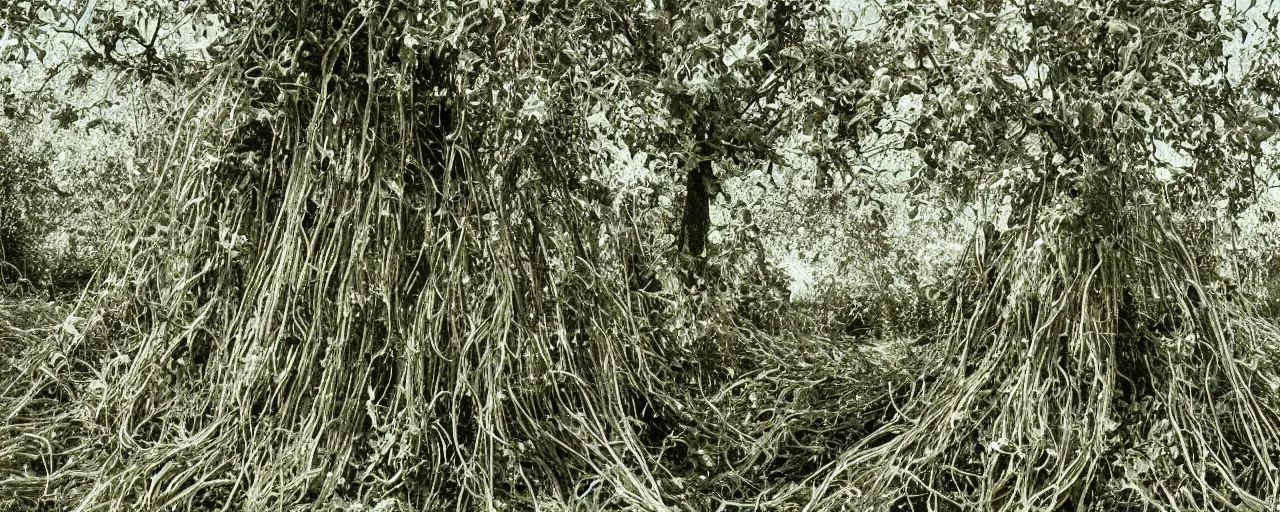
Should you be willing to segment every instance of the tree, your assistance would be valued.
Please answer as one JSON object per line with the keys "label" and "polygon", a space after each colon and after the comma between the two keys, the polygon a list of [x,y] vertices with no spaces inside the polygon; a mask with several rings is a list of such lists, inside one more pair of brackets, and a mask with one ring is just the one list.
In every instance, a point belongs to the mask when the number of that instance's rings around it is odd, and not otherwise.
{"label": "tree", "polygon": [[921,154],[920,182],[949,184],[959,197],[1002,197],[1008,226],[997,238],[995,253],[973,260],[978,278],[957,281],[951,322],[942,353],[901,415],[832,464],[833,472],[820,475],[812,504],[821,509],[860,496],[916,507],[975,509],[1083,509],[1094,503],[1179,509],[1274,508],[1280,429],[1269,370],[1258,369],[1277,328],[1240,311],[1228,295],[1216,292],[1211,246],[1198,212],[1219,199],[1230,217],[1256,196],[1255,183],[1266,182],[1260,145],[1275,129],[1277,63],[1263,58],[1239,80],[1230,73],[1224,43],[1240,23],[1228,7],[1212,2],[1110,2],[1106,3],[1004,2],[896,3],[884,7],[881,34],[906,57],[884,65],[883,78],[896,95],[922,94],[923,113],[906,135]]}
{"label": "tree", "polygon": [[836,166],[847,172],[853,167],[844,163],[857,144],[858,130],[869,131],[868,117],[861,110],[873,103],[853,90],[853,83],[865,78],[864,56],[852,52],[845,28],[832,17],[824,2],[793,0],[770,2],[735,0],[712,0],[687,3],[611,3],[589,30],[582,52],[609,57],[583,60],[581,91],[593,97],[606,90],[619,104],[591,106],[597,115],[609,115],[614,130],[609,134],[631,147],[648,151],[681,180],[684,198],[676,240],[686,265],[686,285],[704,278],[712,203],[721,195],[724,175],[783,164],[777,148],[798,132],[820,139],[804,148],[819,157],[821,181],[829,185]]}
{"label": "tree", "polygon": [[[643,239],[588,176],[602,166],[583,97],[607,98],[612,88],[598,80],[617,52],[652,44],[604,75],[636,96],[674,86],[667,75],[688,72],[675,63],[656,67],[706,37],[739,30],[745,37],[691,53],[721,89],[674,93],[672,131],[655,140],[624,130],[624,135],[674,153],[688,174],[683,244],[690,257],[702,258],[718,140],[765,152],[775,134],[758,134],[772,113],[755,109],[760,100],[778,94],[784,49],[796,47],[801,14],[775,14],[753,2],[714,2],[636,12],[635,2],[586,2],[571,9],[551,2],[350,2],[332,1],[214,3],[185,12],[228,28],[161,134],[148,170],[159,178],[143,195],[120,243],[129,250],[106,279],[90,322],[65,332],[58,349],[85,359],[112,349],[120,333],[130,333],[108,372],[81,379],[102,405],[89,423],[120,433],[100,445],[67,447],[94,471],[50,468],[51,478],[84,492],[75,500],[88,507],[198,506],[218,502],[255,510],[355,496],[393,496],[415,507],[497,507],[501,501],[579,495],[593,478],[614,488],[617,500],[648,508],[664,507],[649,445],[633,420],[643,404],[667,402],[658,373],[689,344],[668,343],[643,331],[651,312],[637,306],[623,267]],[[142,44],[138,60],[113,64],[151,70],[147,33],[109,24],[89,29]],[[78,413],[64,411],[37,417],[13,412],[18,424],[49,425]],[[30,374],[35,390],[54,386],[60,378]],[[103,44],[96,53],[119,58],[115,44]],[[17,24],[63,24],[30,16]],[[635,19],[654,24],[639,31],[625,25]]]}

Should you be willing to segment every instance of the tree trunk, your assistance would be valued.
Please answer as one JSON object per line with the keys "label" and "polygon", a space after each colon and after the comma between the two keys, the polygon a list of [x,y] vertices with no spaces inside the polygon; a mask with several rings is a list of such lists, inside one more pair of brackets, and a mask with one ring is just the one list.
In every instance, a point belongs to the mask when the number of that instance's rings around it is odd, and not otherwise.
{"label": "tree trunk", "polygon": [[689,258],[690,264],[685,273],[686,285],[693,286],[702,277],[705,265],[705,252],[710,225],[710,203],[713,197],[711,189],[715,179],[712,167],[712,161],[707,155],[708,151],[700,151],[698,163],[691,168],[687,176],[685,204],[681,228],[681,253]]}

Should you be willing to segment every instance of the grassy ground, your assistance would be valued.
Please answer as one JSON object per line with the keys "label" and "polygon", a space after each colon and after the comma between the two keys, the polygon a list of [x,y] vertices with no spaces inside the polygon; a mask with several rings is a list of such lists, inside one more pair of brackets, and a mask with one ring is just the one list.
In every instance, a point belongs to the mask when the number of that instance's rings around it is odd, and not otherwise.
{"label": "grassy ground", "polygon": [[[657,472],[655,482],[665,502],[686,504],[688,510],[711,510],[727,502],[746,504],[769,500],[764,491],[804,485],[804,477],[832,461],[834,456],[881,423],[894,397],[904,396],[919,360],[915,339],[873,340],[724,328],[707,335],[712,342],[657,371],[673,376],[661,389],[627,409]],[[77,318],[66,319],[72,304],[29,300],[0,301],[0,336],[5,390],[0,409],[10,413],[0,430],[0,509],[17,511],[73,508],[116,461],[111,453],[84,449],[90,445],[110,445],[113,434],[101,428],[103,376],[129,363],[122,354],[62,352],[66,340],[79,335]],[[627,501],[610,489],[616,482],[606,469],[599,474],[583,473],[570,485],[548,485],[546,493],[534,488],[503,493],[498,499],[515,509],[588,510],[615,508]],[[320,502],[297,501],[290,510],[409,510],[412,492],[389,493],[377,498],[356,486]],[[182,504],[181,509],[218,510],[232,498],[225,486],[218,492]],[[527,454],[524,463],[537,463],[538,454]],[[160,479],[166,470],[158,467],[150,476]],[[240,469],[242,479],[253,471]]]}
{"label": "grassy ground", "polygon": [[[955,354],[930,337],[887,335],[874,339],[789,330],[719,325],[702,330],[701,344],[680,350],[653,370],[655,387],[617,410],[634,428],[636,449],[649,459],[611,468],[601,455],[576,454],[599,465],[574,466],[571,453],[547,453],[531,444],[504,452],[509,469],[496,469],[490,504],[494,509],[551,511],[657,509],[620,482],[648,471],[652,495],[671,510],[829,510],[893,475],[894,468],[911,467],[924,476],[959,468],[952,463],[905,457],[916,443],[947,442],[1018,425],[977,420],[973,431],[935,427],[924,433],[909,427],[947,410],[970,393],[950,387],[985,374],[976,373],[956,382],[938,369],[953,367]],[[0,511],[69,510],[79,504],[98,504],[88,510],[117,509],[383,511],[452,509],[451,500],[442,493],[424,498],[409,480],[390,490],[373,480],[342,486],[325,498],[305,495],[260,509],[238,488],[262,474],[262,467],[228,467],[213,475],[184,480],[171,475],[199,475],[209,470],[198,460],[182,461],[181,451],[214,453],[228,458],[256,441],[224,437],[215,430],[189,431],[180,423],[162,419],[159,426],[186,441],[155,444],[161,454],[142,444],[131,453],[118,447],[119,432],[111,431],[102,383],[126,372],[131,361],[121,340],[75,345],[85,321],[74,316],[71,302],[0,300],[0,375],[4,376],[0,407],[8,415],[0,428]],[[1205,448],[1236,458],[1250,458],[1247,428],[1231,424],[1232,410],[1203,411],[1178,409],[1219,395],[1222,391],[1171,390],[1144,396],[1117,394],[1100,444],[1094,482],[1071,509],[1106,510],[1160,502],[1160,498],[1142,494],[1152,489],[1169,493],[1168,501],[1205,504],[1211,492],[1231,492],[1229,483],[1179,469],[1178,458],[1204,440],[1179,440],[1170,418],[1205,428]],[[1280,349],[1268,336],[1275,329],[1242,313],[1221,312],[1235,331],[1264,340],[1274,356],[1239,354],[1238,362],[1261,369],[1250,389],[1274,391],[1280,380],[1270,380]],[[891,510],[961,510],[965,507],[923,495],[918,488],[877,508]],[[972,456],[988,461],[1002,451],[1017,452],[1016,440],[982,439]],[[626,440],[583,421],[573,432],[609,444]],[[1161,366],[1177,382],[1195,378],[1194,367]],[[976,383],[973,411],[1001,403],[982,400],[987,384]],[[115,478],[115,489],[141,493],[133,496],[93,495]],[[360,443],[376,433],[348,427],[344,430]],[[1240,476],[1256,487],[1268,477],[1246,471]],[[513,487],[506,478],[523,473],[535,480]],[[560,456],[569,461],[564,467],[538,470],[538,465],[555,464]],[[195,389],[179,385],[189,400],[202,400]],[[1063,473],[1048,472],[1035,479],[1063,478]],[[1230,407],[1241,402],[1218,397],[1216,402]],[[537,480],[558,471],[562,481]],[[1004,409],[1039,405],[1005,402]],[[164,410],[143,411],[163,418]],[[1051,394],[1056,386],[1034,388]],[[1204,461],[1220,460],[1206,451]]]}
{"label": "grassy ground", "polygon": [[39,417],[47,418],[65,407],[70,397],[46,393],[26,386],[30,380],[23,377],[34,372],[49,371],[45,363],[57,365],[57,360],[40,357],[70,305],[31,299],[0,299],[0,375],[4,376],[0,407],[9,413],[0,423],[0,510],[41,510],[57,503],[46,492],[43,480],[52,470],[56,453],[49,435],[57,431],[46,422],[44,431],[34,431],[28,428],[37,422],[29,421]]}

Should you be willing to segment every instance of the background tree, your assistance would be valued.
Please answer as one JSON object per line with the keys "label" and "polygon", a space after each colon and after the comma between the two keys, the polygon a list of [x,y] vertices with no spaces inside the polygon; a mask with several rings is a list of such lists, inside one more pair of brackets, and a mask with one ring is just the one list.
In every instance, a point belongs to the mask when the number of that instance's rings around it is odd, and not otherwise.
{"label": "background tree", "polygon": [[[27,296],[37,289],[46,301],[65,291],[78,293],[105,255],[115,213],[121,210],[130,185],[141,178],[134,164],[146,152],[132,153],[141,127],[156,116],[166,95],[162,87],[143,85],[122,73],[120,68],[89,64],[83,56],[83,40],[52,25],[58,18],[50,5],[19,2],[6,7],[0,23],[7,35],[0,44],[0,129],[6,161],[2,188],[8,192],[0,213],[9,245],[1,259],[8,274],[0,292],[13,297]],[[22,20],[27,15],[36,16],[39,21]]]}
{"label": "background tree", "polygon": [[[602,58],[584,60],[583,91],[596,101],[592,114],[603,117],[613,130],[609,133],[628,149],[646,151],[664,171],[672,174],[672,190],[657,190],[659,196],[683,196],[675,242],[690,266],[686,279],[701,279],[711,227],[711,205],[719,196],[733,201],[723,186],[724,180],[751,170],[786,166],[778,149],[799,132],[823,139],[804,148],[822,157],[819,172],[828,174],[819,180],[830,186],[833,165],[842,164],[858,134],[854,133],[868,119],[855,107],[856,95],[848,92],[865,69],[852,65],[863,59],[845,40],[847,30],[831,17],[823,2],[799,1],[762,2],[720,0],[677,4],[662,2],[614,4],[606,8],[585,39]],[[842,129],[832,143],[827,118]],[[599,97],[596,91],[607,91],[611,96]],[[827,105],[828,98],[841,104]]]}

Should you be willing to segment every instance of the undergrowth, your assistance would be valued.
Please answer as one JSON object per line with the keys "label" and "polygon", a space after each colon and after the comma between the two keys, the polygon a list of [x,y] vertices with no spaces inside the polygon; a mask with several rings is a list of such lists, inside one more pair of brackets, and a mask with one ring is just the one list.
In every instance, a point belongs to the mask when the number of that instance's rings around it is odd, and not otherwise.
{"label": "undergrowth", "polygon": [[922,373],[921,382],[897,420],[866,436],[811,478],[812,490],[783,492],[784,500],[806,495],[809,509],[826,510],[848,503],[905,510],[1112,510],[1120,508],[1170,510],[1271,510],[1280,498],[1280,432],[1277,428],[1278,344],[1280,329],[1232,304],[1232,298],[1208,293],[1203,266],[1163,213],[1125,215],[1111,229],[1128,235],[1079,240],[1092,234],[1016,230],[1005,233],[1005,246],[981,247],[971,253],[972,277],[957,282],[939,357]]}

